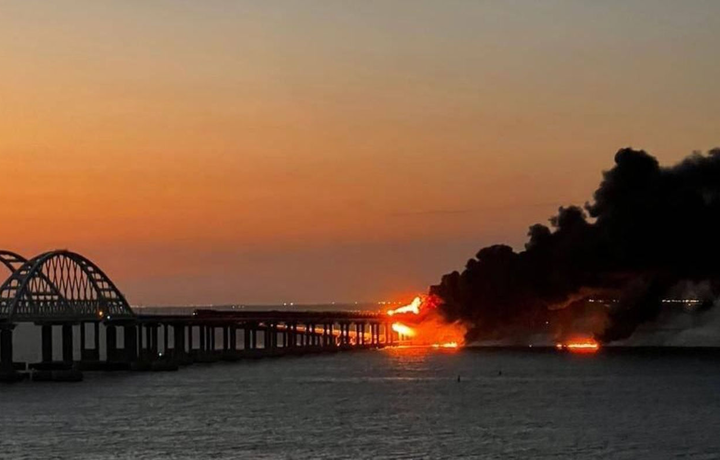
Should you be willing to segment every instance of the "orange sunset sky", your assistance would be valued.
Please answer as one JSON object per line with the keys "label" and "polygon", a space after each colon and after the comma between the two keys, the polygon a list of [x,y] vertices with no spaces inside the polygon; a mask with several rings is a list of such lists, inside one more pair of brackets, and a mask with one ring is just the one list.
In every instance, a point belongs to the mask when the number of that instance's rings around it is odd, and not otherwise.
{"label": "orange sunset sky", "polygon": [[447,271],[458,269],[483,245],[500,242],[522,247],[529,224],[547,219],[560,205],[586,202],[620,146],[644,147],[667,165],[696,149],[706,150],[720,144],[720,2],[712,1],[334,1],[36,1],[0,2],[0,156],[2,215],[0,246],[30,256],[47,249],[68,248],[88,256],[106,270],[133,304],[315,302],[389,299],[424,290]]}

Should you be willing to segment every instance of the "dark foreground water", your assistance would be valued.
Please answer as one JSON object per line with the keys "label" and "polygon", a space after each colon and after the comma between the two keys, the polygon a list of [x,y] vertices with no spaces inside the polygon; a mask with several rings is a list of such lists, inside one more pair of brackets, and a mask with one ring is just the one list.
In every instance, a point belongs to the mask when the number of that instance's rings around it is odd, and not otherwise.
{"label": "dark foreground water", "polygon": [[77,384],[25,383],[0,387],[0,458],[146,459],[167,458],[181,459],[240,458],[260,459],[457,458],[514,458],[611,459],[720,458],[720,356],[690,354],[607,352],[592,356],[510,351],[442,351],[402,349],[188,367],[176,373],[132,374],[87,374],[85,382]]}

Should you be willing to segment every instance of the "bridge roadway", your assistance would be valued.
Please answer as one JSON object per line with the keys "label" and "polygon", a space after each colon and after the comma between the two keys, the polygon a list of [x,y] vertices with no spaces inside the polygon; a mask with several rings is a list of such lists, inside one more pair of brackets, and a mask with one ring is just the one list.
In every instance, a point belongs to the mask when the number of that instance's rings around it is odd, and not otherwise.
{"label": "bridge roadway", "polygon": [[[380,348],[394,343],[397,339],[386,316],[375,312],[357,311],[246,311],[196,310],[189,315],[136,314],[109,278],[94,264],[78,254],[62,250],[42,254],[29,260],[8,251],[0,251],[0,261],[10,270],[10,275],[0,288],[0,381],[15,381],[27,378],[35,380],[64,381],[82,380],[83,371],[171,371],[187,364],[212,362]],[[13,361],[13,333],[18,323],[29,323],[40,328],[40,361],[31,364]],[[55,353],[53,335],[60,331],[61,353]],[[62,355],[60,360],[53,359],[56,354]]]}

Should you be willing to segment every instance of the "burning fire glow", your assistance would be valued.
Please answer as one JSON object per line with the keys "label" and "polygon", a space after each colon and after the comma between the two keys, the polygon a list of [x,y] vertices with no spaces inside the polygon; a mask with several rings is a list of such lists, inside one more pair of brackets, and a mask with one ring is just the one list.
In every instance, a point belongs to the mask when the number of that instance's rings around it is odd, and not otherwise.
{"label": "burning fire glow", "polygon": [[592,339],[580,339],[576,340],[572,340],[566,343],[559,343],[555,345],[558,350],[565,350],[576,353],[594,353],[598,351],[600,347],[599,343]]}
{"label": "burning fire glow", "polygon": [[402,336],[409,337],[413,337],[417,334],[416,333],[414,329],[401,323],[393,323],[392,326],[392,330],[396,332]]}
{"label": "burning fire glow", "polygon": [[400,341],[403,345],[426,346],[441,349],[455,349],[460,347],[464,344],[465,328],[459,324],[446,323],[437,310],[437,299],[430,296],[416,296],[410,304],[386,312],[388,316],[396,317],[403,320],[392,323],[392,330],[398,333]]}
{"label": "burning fire glow", "polygon": [[396,314],[408,313],[412,313],[416,315],[420,314],[420,308],[423,303],[423,298],[419,296],[416,296],[411,303],[411,304],[395,309],[388,310],[387,313],[390,317]]}

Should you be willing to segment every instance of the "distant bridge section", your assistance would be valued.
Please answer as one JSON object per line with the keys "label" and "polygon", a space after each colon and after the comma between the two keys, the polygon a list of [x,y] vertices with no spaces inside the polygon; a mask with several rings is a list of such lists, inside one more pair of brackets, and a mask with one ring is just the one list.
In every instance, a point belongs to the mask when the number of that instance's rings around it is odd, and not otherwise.
{"label": "distant bridge section", "polygon": [[[41,254],[28,260],[11,251],[0,251],[0,262],[10,274],[0,288],[0,381],[13,381],[30,376],[35,380],[82,380],[82,370],[175,370],[180,366],[194,363],[361,349],[378,348],[394,343],[396,337],[386,316],[374,312],[352,311],[236,311],[200,310],[180,315],[158,314],[135,314],[122,293],[100,268],[82,255],[66,250],[57,250]],[[13,362],[13,330],[17,323],[40,325],[42,361],[28,365]],[[54,361],[53,330],[60,327],[62,340],[62,361]],[[76,359],[74,339],[79,333],[80,359]]]}

